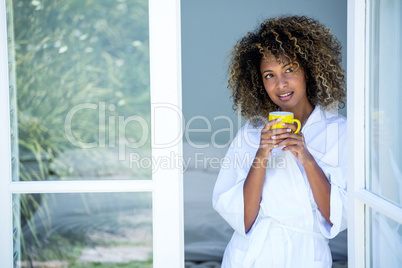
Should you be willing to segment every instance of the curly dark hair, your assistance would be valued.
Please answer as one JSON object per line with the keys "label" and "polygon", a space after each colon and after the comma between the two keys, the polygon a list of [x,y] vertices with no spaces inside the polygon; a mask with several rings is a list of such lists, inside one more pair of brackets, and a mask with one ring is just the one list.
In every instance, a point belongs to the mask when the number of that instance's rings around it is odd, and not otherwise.
{"label": "curly dark hair", "polygon": [[231,91],[231,96],[234,102],[233,109],[239,110],[246,120],[252,121],[254,126],[261,124],[261,118],[267,118],[269,112],[279,109],[277,105],[270,99],[264,87],[260,70],[261,59],[270,53],[280,62],[283,56],[292,64],[296,64],[304,70],[306,78],[307,99],[314,105],[320,105],[326,109],[341,108],[345,105],[344,99],[346,95],[344,71],[341,66],[341,44],[330,31],[316,20],[303,16],[294,16],[269,19],[264,21],[254,32],[250,32],[237,43],[229,54],[231,58],[228,71],[229,78],[228,87]]}

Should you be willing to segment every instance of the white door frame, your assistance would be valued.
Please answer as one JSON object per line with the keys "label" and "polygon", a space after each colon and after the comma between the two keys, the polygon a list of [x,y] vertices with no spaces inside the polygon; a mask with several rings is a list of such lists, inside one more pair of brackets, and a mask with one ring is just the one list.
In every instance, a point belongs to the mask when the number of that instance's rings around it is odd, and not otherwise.
{"label": "white door frame", "polygon": [[[95,192],[152,192],[153,214],[153,267],[184,267],[183,197],[182,174],[182,167],[174,166],[164,169],[153,167],[152,180],[70,181],[12,182],[11,169],[10,120],[9,90],[6,13],[6,0],[1,0],[0,5],[0,147],[0,261],[3,267],[13,267],[12,194],[21,193],[72,193]],[[181,57],[180,0],[149,0],[150,67],[151,97],[151,114],[152,158],[170,159],[171,154],[182,157],[181,74]],[[176,110],[179,116],[173,117],[168,113],[155,113],[156,109],[162,106]],[[153,146],[166,137],[179,137],[176,141],[166,146]]]}
{"label": "white door frame", "polygon": [[[182,107],[181,62],[181,23],[180,0],[149,0],[150,24],[150,40],[151,108],[151,116],[154,120],[152,124],[152,146],[152,158],[170,159],[171,153],[182,158],[183,153],[182,142]],[[181,166],[177,168],[162,169],[158,167],[152,178],[155,183],[153,194],[153,237],[154,267],[184,267],[184,235],[183,212],[183,171]],[[172,113],[156,113],[157,108],[162,106],[177,111],[178,117],[171,117]],[[159,146],[159,141],[166,141],[165,137],[179,138],[178,142],[168,141],[175,143],[168,146]]]}
{"label": "white door frame", "polygon": [[365,160],[367,136],[367,102],[369,91],[366,79],[370,74],[365,73],[367,69],[365,59],[367,58],[366,43],[366,29],[367,25],[366,10],[366,0],[348,0],[348,20],[347,25],[348,33],[347,37],[348,41],[347,52],[348,50],[347,69],[347,94],[348,144],[348,227],[348,267],[357,268],[369,266],[369,262],[370,256],[368,256],[366,236],[370,225],[369,220],[366,214],[369,207],[385,215],[398,223],[402,224],[402,209],[379,196],[374,194],[366,189],[365,182],[367,178]]}
{"label": "white door frame", "polygon": [[364,52],[365,24],[365,0],[348,0],[347,43],[347,114],[348,140],[348,158],[348,178],[347,182],[348,188],[348,267],[364,267],[364,258],[365,254],[364,239],[365,230],[364,227],[364,204],[360,200],[356,198],[356,192],[365,187],[364,182],[364,178],[365,172],[364,167],[364,150],[365,146],[363,137],[364,135],[364,96],[364,62],[365,56]]}

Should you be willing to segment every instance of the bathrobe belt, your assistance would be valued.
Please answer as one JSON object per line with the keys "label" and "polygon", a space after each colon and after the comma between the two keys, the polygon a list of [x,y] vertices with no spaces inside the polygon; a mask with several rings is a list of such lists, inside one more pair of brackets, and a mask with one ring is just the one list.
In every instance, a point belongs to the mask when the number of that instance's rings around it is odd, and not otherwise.
{"label": "bathrobe belt", "polygon": [[[276,232],[270,232],[270,239],[276,243],[272,248],[274,257],[273,260],[274,264],[273,267],[284,267],[289,268],[291,267],[292,249],[292,241],[288,232],[288,231],[292,231],[305,234],[310,236],[328,241],[321,233],[315,232],[300,228],[286,225],[282,224],[270,217],[264,218],[259,218],[252,235],[251,235],[247,252],[244,259],[243,266],[241,267],[248,268],[253,266],[254,262],[261,252],[269,231],[271,227],[276,226],[281,228],[282,233]],[[285,249],[283,236],[287,237],[286,238],[287,246],[287,254],[286,267],[284,263],[285,260]]]}

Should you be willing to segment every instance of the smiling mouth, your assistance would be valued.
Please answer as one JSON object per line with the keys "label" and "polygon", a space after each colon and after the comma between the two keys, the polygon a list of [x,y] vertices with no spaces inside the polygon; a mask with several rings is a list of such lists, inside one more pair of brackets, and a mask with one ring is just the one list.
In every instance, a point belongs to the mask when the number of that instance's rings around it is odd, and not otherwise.
{"label": "smiling mouth", "polygon": [[278,98],[283,101],[287,100],[291,98],[293,94],[293,92],[289,92],[287,93],[283,93],[285,94],[278,95]]}

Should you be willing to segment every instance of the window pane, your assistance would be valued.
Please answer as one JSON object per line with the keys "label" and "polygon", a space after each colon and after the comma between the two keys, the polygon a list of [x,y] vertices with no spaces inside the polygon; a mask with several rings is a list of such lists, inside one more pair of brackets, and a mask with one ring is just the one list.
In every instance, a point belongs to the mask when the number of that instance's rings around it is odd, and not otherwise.
{"label": "window pane", "polygon": [[370,225],[368,237],[368,252],[370,267],[402,267],[402,226],[398,223],[378,212],[370,208],[368,213],[369,217],[368,221]]}
{"label": "window pane", "polygon": [[150,106],[148,4],[148,0],[98,0],[94,1],[80,0],[61,1],[57,0],[6,0],[7,7],[9,62],[9,73],[12,119],[12,129],[16,143],[12,152],[16,154],[16,167],[20,172],[12,180],[35,180],[122,179],[151,179],[151,166],[130,165],[130,159],[144,157],[150,158],[151,151],[150,140]]}
{"label": "window pane", "polygon": [[20,200],[20,212],[14,209],[14,221],[20,226],[17,233],[19,238],[21,252],[17,267],[29,267],[30,262],[36,267],[118,267],[146,267],[152,267],[152,222],[151,193],[87,193],[83,194],[27,194],[13,195]]}
{"label": "window pane", "polygon": [[368,2],[367,17],[367,71],[367,84],[369,88],[367,112],[368,140],[368,156],[367,163],[368,173],[366,185],[369,190],[402,207],[402,141],[400,137],[402,130],[402,54],[401,50],[402,44],[402,2],[395,0],[380,1],[373,0]]}

